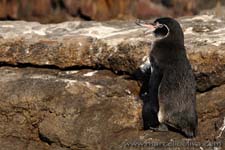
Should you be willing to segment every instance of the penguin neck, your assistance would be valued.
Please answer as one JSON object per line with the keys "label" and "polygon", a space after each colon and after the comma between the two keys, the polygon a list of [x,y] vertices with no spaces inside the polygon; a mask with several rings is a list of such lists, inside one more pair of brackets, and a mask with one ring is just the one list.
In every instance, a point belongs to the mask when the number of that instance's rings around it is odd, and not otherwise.
{"label": "penguin neck", "polygon": [[166,50],[168,49],[169,50],[184,49],[184,41],[180,41],[175,39],[159,39],[161,40],[157,40],[153,41],[153,47],[155,47]]}
{"label": "penguin neck", "polygon": [[164,37],[160,39],[155,40],[154,42],[157,44],[165,44],[169,43],[171,45],[183,47],[184,45],[184,39],[182,35],[178,36],[173,36],[170,34],[169,34]]}
{"label": "penguin neck", "polygon": [[168,40],[162,39],[164,40],[157,40],[153,42],[151,54],[149,55],[152,55],[161,62],[168,63],[175,61],[176,62],[184,57],[186,57],[186,53],[184,45],[182,42]]}

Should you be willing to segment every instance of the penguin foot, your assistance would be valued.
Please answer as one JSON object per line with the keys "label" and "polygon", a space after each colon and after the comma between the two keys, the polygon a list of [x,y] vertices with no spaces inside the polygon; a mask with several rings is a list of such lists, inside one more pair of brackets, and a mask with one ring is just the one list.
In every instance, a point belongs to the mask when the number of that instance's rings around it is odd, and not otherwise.
{"label": "penguin foot", "polygon": [[157,131],[164,132],[168,131],[168,129],[167,125],[163,124],[161,124],[157,127],[150,127],[150,130]]}
{"label": "penguin foot", "polygon": [[184,135],[188,138],[192,138],[196,137],[196,132],[192,130],[188,129],[183,129],[183,131]]}

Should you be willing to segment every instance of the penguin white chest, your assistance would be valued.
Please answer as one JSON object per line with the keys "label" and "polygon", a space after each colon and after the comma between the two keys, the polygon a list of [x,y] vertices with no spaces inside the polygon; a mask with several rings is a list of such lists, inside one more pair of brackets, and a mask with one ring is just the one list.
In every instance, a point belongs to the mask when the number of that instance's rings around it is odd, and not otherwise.
{"label": "penguin white chest", "polygon": [[157,114],[159,122],[162,123],[163,123],[164,119],[164,115],[162,107],[160,107],[159,110],[158,114]]}

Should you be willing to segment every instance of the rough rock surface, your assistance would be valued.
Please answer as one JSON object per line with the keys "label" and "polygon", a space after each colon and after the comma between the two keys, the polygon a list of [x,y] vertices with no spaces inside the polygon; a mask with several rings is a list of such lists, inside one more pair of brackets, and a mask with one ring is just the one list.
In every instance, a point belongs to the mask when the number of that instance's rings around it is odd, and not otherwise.
{"label": "rough rock surface", "polygon": [[[2,140],[1,147],[8,147],[7,141],[5,145],[3,141],[12,140],[23,143],[18,145],[18,149],[23,149],[22,147],[29,149],[38,149],[39,144],[47,148],[52,148],[56,146],[73,149],[81,148],[86,149],[92,148],[93,149],[103,148],[113,140],[117,141],[115,137],[125,133],[136,132],[132,130],[139,130],[141,125],[139,113],[141,109],[140,101],[138,101],[138,87],[137,82],[133,81],[125,80],[121,77],[114,74],[109,71],[95,71],[91,70],[71,71],[63,71],[44,69],[24,68],[24,69],[5,67],[1,67],[0,70],[1,77],[0,82],[1,89],[0,93],[1,97],[0,106],[1,114],[0,121],[1,131],[0,136]],[[13,143],[8,149],[13,149]],[[44,141],[41,144],[40,140]]]}
{"label": "rough rock surface", "polygon": [[[67,22],[59,24],[42,25],[34,22],[29,22],[0,22],[0,108],[0,149],[9,150],[15,149],[20,150],[49,150],[104,149],[139,149],[144,143],[153,144],[153,142],[168,142],[175,141],[182,144],[188,140],[176,132],[159,132],[143,131],[141,114],[140,83],[130,78],[131,74],[148,62],[147,57],[152,38],[144,34],[145,30],[138,27],[132,22]],[[188,141],[193,143],[196,149],[207,149],[207,143],[212,144],[210,148],[216,147],[221,149],[225,148],[221,141],[225,139],[225,37],[224,19],[216,18],[212,15],[202,15],[191,18],[179,18],[184,30],[187,52],[197,80],[197,88],[198,92],[197,101],[199,120],[199,133],[197,138]],[[155,150],[161,147],[150,147]]]}

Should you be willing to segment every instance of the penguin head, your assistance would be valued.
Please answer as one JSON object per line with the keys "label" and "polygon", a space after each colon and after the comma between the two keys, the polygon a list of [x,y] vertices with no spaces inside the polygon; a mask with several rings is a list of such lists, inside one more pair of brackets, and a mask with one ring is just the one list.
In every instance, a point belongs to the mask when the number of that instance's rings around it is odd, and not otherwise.
{"label": "penguin head", "polygon": [[163,17],[165,18],[160,18],[156,19],[153,23],[150,23],[143,21],[136,22],[136,24],[140,25],[140,26],[148,28],[149,31],[153,33],[157,40],[164,40],[172,42],[182,42],[183,44],[184,38],[184,37],[182,29],[179,23],[174,19],[167,17]]}

